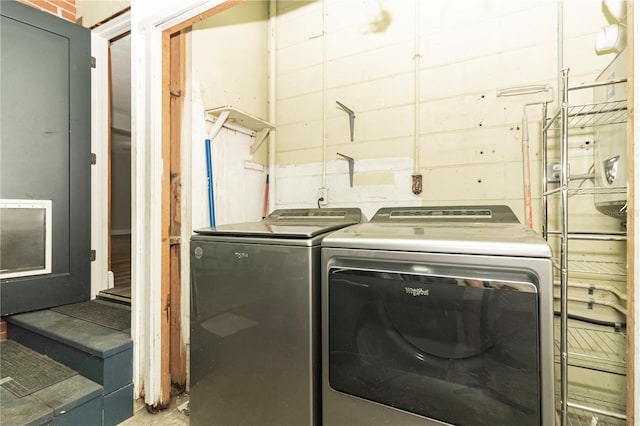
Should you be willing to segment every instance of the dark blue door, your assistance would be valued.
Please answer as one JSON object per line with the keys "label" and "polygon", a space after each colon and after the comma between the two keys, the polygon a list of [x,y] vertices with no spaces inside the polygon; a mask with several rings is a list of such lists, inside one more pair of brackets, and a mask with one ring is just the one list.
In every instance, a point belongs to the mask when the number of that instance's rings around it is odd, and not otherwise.
{"label": "dark blue door", "polygon": [[1,316],[87,300],[90,295],[90,33],[88,29],[13,1],[0,1],[0,84],[2,92],[0,110],[0,270]]}

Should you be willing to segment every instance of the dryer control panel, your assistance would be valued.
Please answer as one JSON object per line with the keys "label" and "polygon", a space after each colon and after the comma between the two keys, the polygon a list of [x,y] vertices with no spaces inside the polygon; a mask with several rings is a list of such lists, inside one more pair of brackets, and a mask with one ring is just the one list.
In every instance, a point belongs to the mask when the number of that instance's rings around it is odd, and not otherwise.
{"label": "dryer control panel", "polygon": [[359,208],[312,208],[308,209],[281,209],[275,210],[264,219],[264,222],[274,224],[281,224],[284,222],[293,222],[308,221],[312,222],[331,221],[337,221],[358,223],[366,221]]}
{"label": "dryer control panel", "polygon": [[490,205],[486,206],[432,206],[410,207],[394,207],[382,208],[378,210],[370,222],[379,223],[428,222],[479,222],[502,223],[519,223],[518,219],[510,208],[504,205]]}

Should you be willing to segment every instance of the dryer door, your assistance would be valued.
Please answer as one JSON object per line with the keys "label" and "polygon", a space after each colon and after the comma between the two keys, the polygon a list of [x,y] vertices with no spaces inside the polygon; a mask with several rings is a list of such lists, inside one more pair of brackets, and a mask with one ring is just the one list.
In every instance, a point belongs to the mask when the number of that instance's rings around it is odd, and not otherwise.
{"label": "dryer door", "polygon": [[[388,271],[337,268],[329,270],[329,383],[333,389],[447,423],[470,425],[503,424],[540,425],[540,383],[537,288],[530,275],[500,272],[483,271],[479,279],[471,270],[433,265],[411,265]],[[421,270],[430,272],[423,274],[412,272]]]}

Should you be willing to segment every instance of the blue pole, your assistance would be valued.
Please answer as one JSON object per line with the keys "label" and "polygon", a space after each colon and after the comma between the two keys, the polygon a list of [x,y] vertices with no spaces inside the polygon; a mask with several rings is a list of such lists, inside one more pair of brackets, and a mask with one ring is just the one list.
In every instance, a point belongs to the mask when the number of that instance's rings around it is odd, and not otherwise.
{"label": "blue pole", "polygon": [[209,211],[210,226],[215,228],[215,217],[214,194],[213,175],[212,171],[211,152],[211,143],[210,139],[205,139],[206,162],[207,166],[207,179],[208,189]]}

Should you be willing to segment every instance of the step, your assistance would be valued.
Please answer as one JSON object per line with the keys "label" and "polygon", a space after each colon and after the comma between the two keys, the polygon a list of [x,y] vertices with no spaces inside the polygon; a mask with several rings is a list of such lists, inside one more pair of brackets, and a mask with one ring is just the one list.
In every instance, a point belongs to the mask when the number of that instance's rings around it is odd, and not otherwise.
{"label": "step", "polygon": [[[6,340],[1,343],[3,354],[3,377],[0,389],[0,423],[4,426],[18,426],[52,424],[102,425],[103,420],[103,387],[57,362],[21,345],[14,341]],[[40,373],[43,371],[56,371],[44,379]],[[11,344],[12,350],[7,350]]]}
{"label": "step", "polygon": [[99,292],[98,298],[108,302],[118,303],[130,306],[131,304],[131,289],[130,285],[128,286],[120,286],[105,290]]}
{"label": "step", "polygon": [[[127,330],[120,331],[49,309],[10,316],[8,320],[8,337],[75,370],[85,377],[103,386],[103,404],[104,414],[103,425],[109,426],[119,423],[133,414],[132,355],[133,344]],[[98,309],[102,306],[91,305]],[[105,302],[91,302],[100,304]],[[125,310],[126,315],[131,314]]]}

